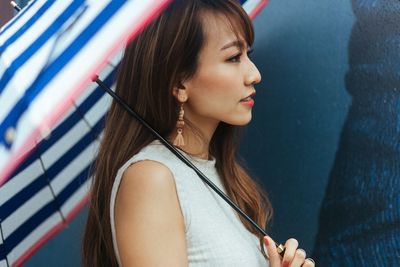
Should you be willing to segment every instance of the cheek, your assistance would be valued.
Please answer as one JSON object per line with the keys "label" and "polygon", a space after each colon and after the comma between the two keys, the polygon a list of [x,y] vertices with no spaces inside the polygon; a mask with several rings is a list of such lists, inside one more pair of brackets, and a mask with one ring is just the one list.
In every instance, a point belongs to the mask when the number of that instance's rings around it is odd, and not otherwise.
{"label": "cheek", "polygon": [[194,93],[188,103],[192,107],[195,112],[200,115],[214,118],[224,116],[224,114],[232,112],[235,108],[237,104],[237,97],[230,91],[231,87],[226,83],[217,84],[219,83],[214,83],[209,87],[204,87],[198,90],[195,95]]}
{"label": "cheek", "polygon": [[202,73],[196,78],[191,96],[193,96],[194,104],[195,106],[198,103],[203,103],[207,106],[211,108],[212,107],[220,108],[231,106],[235,106],[242,96],[243,92],[241,91],[242,87],[239,80],[239,76],[237,72],[233,71],[233,68],[230,68],[223,64],[219,67],[209,68],[209,71],[206,73]]}

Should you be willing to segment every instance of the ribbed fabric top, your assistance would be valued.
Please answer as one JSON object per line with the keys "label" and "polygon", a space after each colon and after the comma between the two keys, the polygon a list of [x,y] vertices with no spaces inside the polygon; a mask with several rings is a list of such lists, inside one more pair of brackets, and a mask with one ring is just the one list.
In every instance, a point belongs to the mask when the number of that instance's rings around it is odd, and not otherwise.
{"label": "ribbed fabric top", "polygon": [[[189,266],[193,267],[202,266],[235,267],[233,266],[264,267],[269,265],[267,260],[263,256],[260,250],[258,238],[247,230],[241,222],[237,213],[206,184],[197,175],[194,171],[187,166],[171,152],[158,140],[155,140],[130,159],[119,169],[113,185],[110,206],[110,220],[115,254],[120,265],[120,261],[116,239],[114,212],[115,201],[123,172],[133,163],[143,160],[151,160],[159,162],[168,167],[174,177],[177,193],[185,224],[186,241]],[[215,166],[215,158],[208,160],[193,157],[182,151],[182,153],[222,191],[226,193]]]}

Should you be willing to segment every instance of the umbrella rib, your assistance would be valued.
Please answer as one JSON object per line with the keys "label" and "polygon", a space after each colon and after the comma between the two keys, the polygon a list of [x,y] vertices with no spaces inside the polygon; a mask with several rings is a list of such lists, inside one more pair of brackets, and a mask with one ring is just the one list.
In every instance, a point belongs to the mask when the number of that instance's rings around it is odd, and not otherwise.
{"label": "umbrella rib", "polygon": [[45,180],[47,183],[49,188],[52,195],[58,211],[64,223],[65,224],[66,224],[66,220],[61,210],[61,206],[58,201],[53,189],[50,182],[48,178],[47,171],[45,167],[41,156],[42,156],[39,150],[40,150],[38,144],[36,144],[36,145],[38,152],[38,158],[40,162],[41,167],[43,171]]}
{"label": "umbrella rib", "polygon": [[8,267],[10,266],[8,260],[5,247],[6,243],[5,245],[5,240],[3,234],[2,226],[1,225],[2,221],[0,217],[0,237],[2,241],[5,254],[5,259],[7,266]]}
{"label": "umbrella rib", "polygon": [[97,134],[93,132],[93,129],[91,125],[84,115],[79,108],[75,101],[72,100],[72,106],[75,107],[76,111],[80,116],[83,122],[88,126],[89,130],[93,135],[93,136],[96,140],[100,142],[100,135]]}

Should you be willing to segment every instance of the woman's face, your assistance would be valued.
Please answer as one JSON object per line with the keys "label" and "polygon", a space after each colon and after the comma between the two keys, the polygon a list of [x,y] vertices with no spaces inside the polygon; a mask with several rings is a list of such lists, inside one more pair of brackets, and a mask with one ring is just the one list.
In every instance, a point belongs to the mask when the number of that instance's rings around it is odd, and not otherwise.
{"label": "woman's face", "polygon": [[254,85],[261,81],[261,76],[257,68],[249,58],[247,53],[249,49],[246,42],[240,34],[238,39],[230,27],[227,19],[223,16],[210,13],[203,14],[203,24],[205,35],[205,43],[199,55],[198,69],[194,76],[183,83],[187,90],[188,100],[184,105],[185,113],[185,117],[197,124],[211,123],[216,126],[221,121],[233,125],[245,125],[251,120],[252,114],[252,108],[251,101],[242,102],[242,100],[255,92]]}

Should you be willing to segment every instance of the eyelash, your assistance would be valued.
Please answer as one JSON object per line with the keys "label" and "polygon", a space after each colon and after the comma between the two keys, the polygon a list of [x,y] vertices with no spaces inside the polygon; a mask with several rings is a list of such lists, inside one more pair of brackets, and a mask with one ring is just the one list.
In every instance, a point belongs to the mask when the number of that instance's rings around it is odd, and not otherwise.
{"label": "eyelash", "polygon": [[[242,53],[240,53],[228,59],[228,61],[234,63],[239,62],[241,61],[236,61],[237,59],[241,59],[240,58],[242,55]],[[247,51],[247,55],[250,59],[250,56],[249,55],[253,52],[253,48],[251,48]],[[235,61],[233,61],[234,59]]]}

